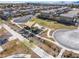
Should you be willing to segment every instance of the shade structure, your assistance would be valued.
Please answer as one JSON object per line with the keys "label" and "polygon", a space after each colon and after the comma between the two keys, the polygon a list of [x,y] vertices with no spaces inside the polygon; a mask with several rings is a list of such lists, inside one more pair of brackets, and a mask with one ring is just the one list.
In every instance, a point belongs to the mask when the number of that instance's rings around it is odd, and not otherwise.
{"label": "shade structure", "polygon": [[79,50],[79,29],[73,30],[67,30],[63,29],[65,30],[58,30],[53,33],[53,35],[55,39],[58,43],[64,47],[75,50]]}

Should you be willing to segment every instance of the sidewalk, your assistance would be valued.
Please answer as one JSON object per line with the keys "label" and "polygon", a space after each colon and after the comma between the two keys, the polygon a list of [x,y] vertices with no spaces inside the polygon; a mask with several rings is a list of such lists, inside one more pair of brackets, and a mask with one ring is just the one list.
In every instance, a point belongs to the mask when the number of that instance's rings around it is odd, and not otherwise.
{"label": "sidewalk", "polygon": [[[42,58],[53,58],[53,56],[52,56],[47,53],[42,49],[35,45],[35,47],[33,48],[29,46],[28,47],[38,55]],[[27,39],[25,38],[13,30],[8,26],[4,24],[3,23],[3,27],[8,31],[14,36],[18,38],[19,40],[23,42],[23,41]],[[29,40],[26,41],[29,42]]]}
{"label": "sidewalk", "polygon": [[65,49],[61,49],[61,50],[58,56],[57,57],[57,58],[61,58],[63,53],[65,52]]}

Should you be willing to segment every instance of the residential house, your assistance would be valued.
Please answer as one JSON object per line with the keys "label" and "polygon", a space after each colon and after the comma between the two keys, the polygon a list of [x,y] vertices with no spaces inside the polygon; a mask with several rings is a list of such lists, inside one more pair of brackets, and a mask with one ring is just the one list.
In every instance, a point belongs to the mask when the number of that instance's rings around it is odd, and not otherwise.
{"label": "residential house", "polygon": [[38,17],[44,18],[47,19],[53,19],[55,15],[56,17],[57,13],[56,15],[56,9],[52,9],[50,10],[45,10],[41,11],[40,15]]}
{"label": "residential house", "polygon": [[67,13],[62,14],[61,13],[59,22],[72,24],[79,23],[79,17],[78,19],[79,15],[79,9],[75,9],[75,10],[70,11]]}

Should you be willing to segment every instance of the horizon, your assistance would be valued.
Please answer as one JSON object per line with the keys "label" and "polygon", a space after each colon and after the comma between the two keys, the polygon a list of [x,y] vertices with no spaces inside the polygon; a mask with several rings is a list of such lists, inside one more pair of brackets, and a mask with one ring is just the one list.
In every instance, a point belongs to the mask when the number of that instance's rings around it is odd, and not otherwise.
{"label": "horizon", "polygon": [[25,0],[5,0],[7,1],[3,0],[0,0],[0,3],[20,3],[31,2],[32,3],[33,2],[37,2],[35,3],[40,2],[63,2],[61,1],[68,2],[74,2],[79,1],[79,0],[39,0],[41,1],[37,0],[27,0],[29,1]]}

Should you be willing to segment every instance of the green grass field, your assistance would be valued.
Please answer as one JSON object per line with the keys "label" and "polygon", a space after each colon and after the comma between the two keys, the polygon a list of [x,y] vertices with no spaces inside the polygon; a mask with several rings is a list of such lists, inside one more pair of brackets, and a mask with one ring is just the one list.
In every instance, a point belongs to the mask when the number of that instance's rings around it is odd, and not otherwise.
{"label": "green grass field", "polygon": [[2,25],[3,21],[0,17],[0,25],[1,23]]}
{"label": "green grass field", "polygon": [[35,18],[30,21],[34,21],[39,24],[43,26],[50,27],[48,28],[54,29],[52,28],[57,29],[76,29],[78,27],[73,26],[69,26],[62,24],[58,23],[55,21],[45,20],[37,18]]}

